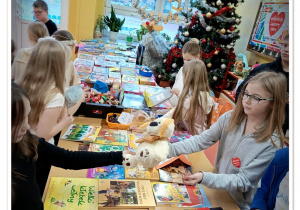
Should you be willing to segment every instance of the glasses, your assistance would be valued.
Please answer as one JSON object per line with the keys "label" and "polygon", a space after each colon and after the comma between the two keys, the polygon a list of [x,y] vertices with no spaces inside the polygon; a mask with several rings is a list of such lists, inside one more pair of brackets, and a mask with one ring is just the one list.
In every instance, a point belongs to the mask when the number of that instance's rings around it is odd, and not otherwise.
{"label": "glasses", "polygon": [[242,90],[241,97],[245,100],[249,97],[250,102],[254,104],[258,104],[259,102],[263,100],[268,101],[275,100],[273,99],[264,99],[260,98],[257,96],[248,94],[247,92],[243,91]]}
{"label": "glasses", "polygon": [[42,11],[32,11],[32,14],[36,14],[34,15],[39,14],[40,15],[43,11],[44,13],[43,9]]}

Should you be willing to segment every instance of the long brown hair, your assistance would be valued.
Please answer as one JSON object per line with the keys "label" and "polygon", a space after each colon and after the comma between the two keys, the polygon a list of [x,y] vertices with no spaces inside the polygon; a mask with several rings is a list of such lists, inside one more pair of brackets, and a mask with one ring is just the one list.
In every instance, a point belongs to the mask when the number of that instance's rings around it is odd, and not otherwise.
{"label": "long brown hair", "polygon": [[39,38],[45,37],[50,35],[49,34],[49,33],[47,28],[44,23],[39,21],[37,21],[30,23],[28,26],[28,36],[31,37],[32,41],[33,41],[37,42]]}
{"label": "long brown hair", "polygon": [[[28,63],[26,67],[25,72],[24,78],[20,85],[28,94],[30,98],[32,111],[29,116],[29,123],[31,126],[37,124],[46,104],[53,98],[56,93],[60,93],[64,95],[65,69],[66,64],[65,55],[65,49],[68,47],[52,38],[47,39],[39,40],[38,44],[34,48],[32,54]],[[51,89],[52,86],[55,86],[55,89]]]}
{"label": "long brown hair", "polygon": [[[257,142],[264,142],[271,138],[272,134],[276,132],[279,137],[280,141],[280,147],[282,147],[284,140],[284,136],[282,128],[285,118],[285,108],[286,96],[287,84],[286,77],[282,73],[278,73],[267,71],[258,74],[253,77],[248,81],[245,84],[242,88],[242,91],[244,91],[250,82],[255,82],[261,84],[273,100],[268,102],[273,106],[268,112],[264,122],[254,133],[254,137]],[[242,103],[242,97],[239,97],[236,106],[231,115],[230,123],[227,129],[229,131],[233,131],[236,126],[242,123],[242,122],[247,116],[244,111]]]}
{"label": "long brown hair", "polygon": [[182,49],[182,51],[185,55],[187,53],[191,55],[196,57],[196,56],[200,55],[201,58],[201,45],[200,41],[196,38],[192,38],[191,40],[185,43]]}
{"label": "long brown hair", "polygon": [[37,137],[28,132],[24,136],[22,140],[17,143],[16,144],[16,140],[18,133],[18,132],[21,128],[24,121],[25,110],[24,101],[25,100],[29,100],[29,97],[25,91],[19,86],[16,83],[12,82],[11,85],[11,138],[12,150],[16,151],[17,152],[23,156],[35,160],[37,159],[37,147],[38,141]]}
{"label": "long brown hair", "polygon": [[[193,135],[195,135],[195,119],[200,116],[202,120],[202,126],[205,127],[205,123],[208,129],[210,126],[210,117],[206,113],[207,101],[207,97],[210,93],[207,76],[207,71],[204,62],[200,60],[193,60],[186,63],[183,68],[184,86],[181,94],[180,95],[178,103],[174,111],[173,116],[174,121],[176,130],[179,130],[179,125],[183,120],[186,116],[189,120],[189,126],[188,131]],[[190,97],[189,93],[191,89],[193,92],[191,96],[190,107],[185,114],[183,113],[184,103],[186,97]],[[203,95],[199,93],[202,91]]]}

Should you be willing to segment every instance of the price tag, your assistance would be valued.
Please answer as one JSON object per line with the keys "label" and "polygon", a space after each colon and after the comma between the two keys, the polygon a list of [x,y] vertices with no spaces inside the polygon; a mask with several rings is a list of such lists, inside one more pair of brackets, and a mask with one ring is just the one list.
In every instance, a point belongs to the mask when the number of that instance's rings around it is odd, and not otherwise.
{"label": "price tag", "polygon": [[131,114],[126,112],[122,112],[120,116],[118,118],[118,122],[122,124],[130,124],[132,121],[134,117],[135,116]]}

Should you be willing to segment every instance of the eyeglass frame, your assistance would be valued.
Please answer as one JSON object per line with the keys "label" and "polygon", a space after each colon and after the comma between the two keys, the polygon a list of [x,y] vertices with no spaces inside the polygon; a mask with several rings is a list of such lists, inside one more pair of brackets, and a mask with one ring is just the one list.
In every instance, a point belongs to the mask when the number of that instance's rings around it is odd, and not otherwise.
{"label": "eyeglass frame", "polygon": [[43,12],[45,12],[45,10],[41,10],[43,11],[35,11],[37,12],[33,11],[32,10],[32,14],[39,14],[39,15]]}
{"label": "eyeglass frame", "polygon": [[[271,101],[275,99],[270,99],[266,98],[264,99],[254,95],[251,95],[247,93],[245,93],[245,89],[244,91],[243,89],[240,95],[242,98],[242,99],[246,100],[248,97],[249,99],[252,104],[252,97],[258,98],[254,100],[258,100],[259,101],[255,104],[259,104],[259,102],[263,100],[267,101]],[[245,98],[244,99],[245,94],[247,97]]]}

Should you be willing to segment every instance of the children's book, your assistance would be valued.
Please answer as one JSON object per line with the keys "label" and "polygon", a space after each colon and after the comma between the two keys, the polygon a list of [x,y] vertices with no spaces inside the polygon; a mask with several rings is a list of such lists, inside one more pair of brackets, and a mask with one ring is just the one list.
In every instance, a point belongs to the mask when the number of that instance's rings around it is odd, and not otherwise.
{"label": "children's book", "polygon": [[87,174],[87,178],[107,179],[124,179],[125,177],[125,175],[124,166],[120,165],[108,165],[110,166],[106,166],[94,168],[88,169]]}
{"label": "children's book", "polygon": [[136,76],[136,72],[135,72],[134,68],[127,67],[123,67],[122,65],[121,70],[121,74],[124,75],[132,76]]}
{"label": "children's book", "polygon": [[77,58],[81,59],[85,59],[94,61],[95,57],[94,59],[95,56],[90,54],[80,53],[79,53],[77,57]]}
{"label": "children's book", "polygon": [[105,129],[102,128],[97,137],[96,136],[96,141],[93,143],[102,144],[112,145],[127,146],[128,144],[128,134],[126,130]]}
{"label": "children's book", "polygon": [[83,143],[79,143],[78,147],[78,151],[88,151],[89,147],[89,144]]}
{"label": "children's book", "polygon": [[53,177],[52,176],[49,186],[45,200],[44,205],[44,209],[47,210],[65,209],[68,210],[79,210],[83,209],[88,210],[93,210],[98,209],[98,189],[99,183],[97,179],[77,178]]}
{"label": "children's book", "polygon": [[155,182],[151,182],[152,188],[156,201],[157,204],[176,203],[185,203],[186,201],[186,200],[178,184],[174,183]]}
{"label": "children's book", "polygon": [[120,72],[109,72],[109,76],[110,78],[114,78],[121,79],[121,75]]}
{"label": "children's book", "polygon": [[78,75],[81,80],[85,80],[84,81],[89,79],[90,74],[84,73],[82,73],[78,72]]}
{"label": "children's book", "polygon": [[92,60],[90,60],[77,58],[74,60],[74,66],[81,65],[92,66],[90,67],[94,66],[94,61]]}
{"label": "children's book", "polygon": [[77,72],[88,73],[88,74],[92,72],[93,70],[93,66],[88,66],[84,64],[79,64],[75,66],[75,70],[76,68]]}
{"label": "children's book", "polygon": [[103,67],[94,66],[94,70],[93,71],[94,73],[98,73],[107,74],[108,76],[109,72],[109,68]]}
{"label": "children's book", "polygon": [[155,80],[151,77],[144,77],[140,76],[139,79],[139,84],[144,85],[146,85],[155,86],[156,84]]}
{"label": "children's book", "polygon": [[151,185],[149,180],[119,180],[103,179],[99,179],[98,200],[99,209],[107,207],[113,207],[119,209],[130,209],[151,208],[155,208],[156,204],[151,189]]}
{"label": "children's book", "polygon": [[[139,86],[138,84],[126,83],[122,83],[122,88],[124,89],[124,93],[128,93],[139,94]],[[123,76],[124,78],[124,75]]]}
{"label": "children's book", "polygon": [[131,151],[135,152],[136,148],[137,147],[139,143],[136,143],[136,139],[137,140],[141,138],[143,138],[143,134],[139,133],[130,133],[132,134],[128,134],[128,145],[127,149],[130,151]]}
{"label": "children's book", "polygon": [[118,56],[116,56],[106,55],[105,58],[106,61],[109,61],[118,62],[119,60]]}
{"label": "children's book", "polygon": [[138,85],[139,84],[138,77],[136,76],[123,75],[122,78],[122,82],[124,83],[128,83],[137,84]]}
{"label": "children's book", "polygon": [[120,73],[120,68],[118,67],[110,67],[109,70],[109,72],[116,72]]}
{"label": "children's book", "polygon": [[104,145],[92,143],[90,143],[88,149],[88,151],[97,152],[105,152],[120,151],[124,151],[124,146],[110,145]]}
{"label": "children's book", "polygon": [[106,82],[108,78],[108,74],[99,73],[93,72],[91,75],[90,73],[89,80],[94,81],[100,81],[105,83]]}
{"label": "children's book", "polygon": [[192,135],[187,131],[174,131],[173,135],[170,139],[170,141],[169,139],[170,143],[173,143],[182,141],[191,137]]}
{"label": "children's book", "polygon": [[138,164],[137,167],[136,167],[132,169],[125,168],[125,178],[128,179],[145,179],[153,181],[159,181],[159,174],[157,169],[155,168],[151,169],[153,170],[148,170],[148,168],[146,168]]}
{"label": "children's book", "polygon": [[113,67],[117,67],[117,63],[112,61],[105,61],[105,63],[101,64],[101,66],[109,68]]}
{"label": "children's book", "polygon": [[122,105],[127,108],[131,108],[142,109],[147,108],[147,105],[145,103],[144,96],[140,95],[132,94],[126,94],[125,92],[124,97],[122,104]]}
{"label": "children's book", "polygon": [[77,141],[90,142],[94,142],[101,128],[101,126],[82,125],[80,124],[71,124],[67,131],[64,134],[61,138],[67,140]]}
{"label": "children's book", "polygon": [[95,57],[95,66],[99,66],[103,65],[104,62],[105,64],[105,56],[103,55],[99,55]]}
{"label": "children's book", "polygon": [[209,201],[203,189],[201,184],[197,184],[196,186],[180,185],[180,188],[186,200],[186,203],[178,204],[176,205],[179,207],[186,207],[203,208],[208,207],[206,208],[211,208],[210,202]]}

